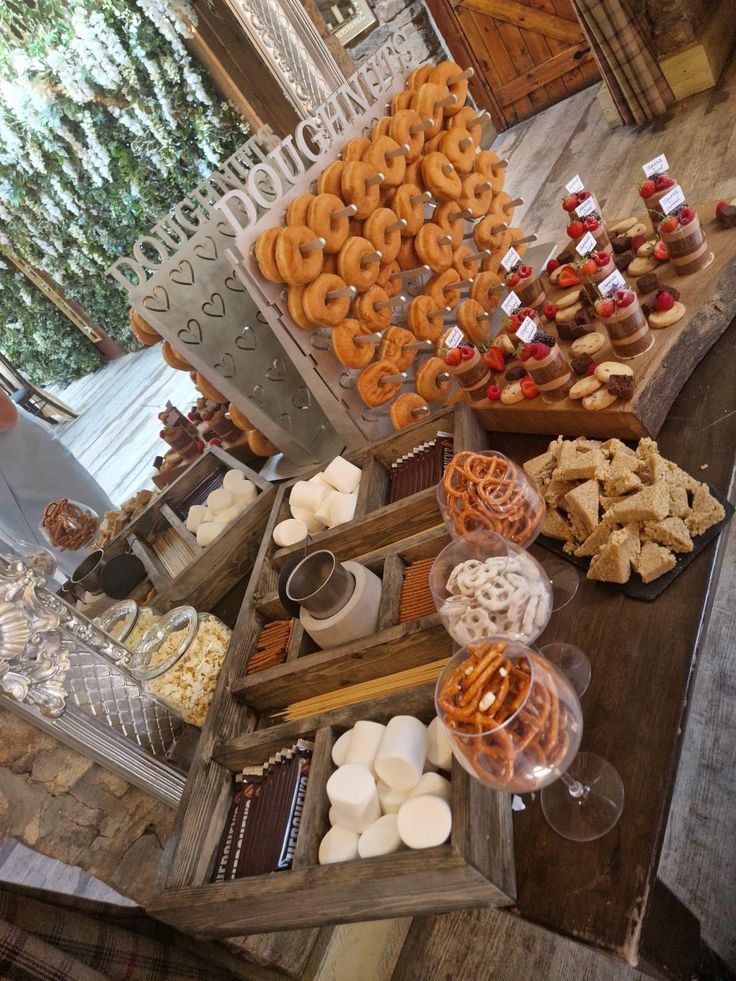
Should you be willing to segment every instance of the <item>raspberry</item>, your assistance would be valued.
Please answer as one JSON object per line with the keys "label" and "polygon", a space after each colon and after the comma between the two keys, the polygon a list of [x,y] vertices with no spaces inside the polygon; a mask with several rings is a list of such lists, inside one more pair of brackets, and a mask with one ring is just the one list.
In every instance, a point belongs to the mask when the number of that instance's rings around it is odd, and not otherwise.
{"label": "raspberry", "polygon": [[474,355],[474,348],[468,345],[464,345],[459,348],[462,361],[466,361],[472,359]]}
{"label": "raspberry", "polygon": [[544,360],[550,352],[551,348],[545,344],[539,343],[534,343],[534,360],[539,361]]}
{"label": "raspberry", "polygon": [[520,356],[520,360],[525,361],[532,357],[534,353],[534,348],[533,343],[525,342],[522,347]]}
{"label": "raspberry", "polygon": [[657,311],[662,312],[668,311],[674,307],[675,301],[671,294],[665,291],[658,293],[655,303],[655,307]]}
{"label": "raspberry", "polygon": [[486,392],[486,397],[491,401],[496,401],[500,400],[501,394],[501,386],[496,384],[492,384],[487,387]]}
{"label": "raspberry", "polygon": [[592,360],[585,370],[585,377],[593,375],[598,365]]}

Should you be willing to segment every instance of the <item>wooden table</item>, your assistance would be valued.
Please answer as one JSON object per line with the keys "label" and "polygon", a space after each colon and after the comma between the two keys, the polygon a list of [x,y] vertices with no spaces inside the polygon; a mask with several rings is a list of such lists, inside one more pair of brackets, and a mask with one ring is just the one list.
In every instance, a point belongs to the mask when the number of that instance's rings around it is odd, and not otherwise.
{"label": "wooden table", "polygon": [[[687,703],[719,549],[709,546],[653,604],[633,600],[616,589],[582,579],[577,597],[554,616],[539,643],[570,641],[585,649],[592,663],[592,682],[582,699],[584,726],[582,748],[607,757],[621,773],[626,795],[623,815],[615,828],[600,840],[582,845],[557,836],[546,823],[536,800],[514,816],[518,899],[514,912],[553,931],[584,941],[656,977],[690,979],[698,964],[700,929],[697,919],[657,880],[657,868],[676,777]],[[660,451],[697,477],[727,492],[733,471],[736,439],[733,366],[736,359],[736,334],[733,323],[694,372],[674,404],[659,434]],[[397,981],[453,977],[483,978],[484,957],[493,942],[499,911],[470,912],[414,920],[393,978]],[[543,451],[547,438],[497,433],[493,445],[519,461]],[[550,554],[535,546],[538,558]]]}

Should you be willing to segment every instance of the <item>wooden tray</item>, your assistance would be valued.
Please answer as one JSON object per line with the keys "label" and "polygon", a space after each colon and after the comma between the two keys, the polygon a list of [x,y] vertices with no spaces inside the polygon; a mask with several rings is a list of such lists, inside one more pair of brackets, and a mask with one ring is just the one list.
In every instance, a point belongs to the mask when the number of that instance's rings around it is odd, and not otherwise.
{"label": "wooden tray", "polygon": [[[130,550],[140,558],[157,595],[153,605],[162,612],[186,602],[202,610],[210,610],[235,583],[248,575],[252,568],[275,497],[275,488],[257,473],[219,448],[210,446],[181,476],[162,492],[104,548],[107,559]],[[184,520],[187,502],[204,481],[212,490],[228,469],[239,469],[255,484],[259,493],[254,502],[231,522],[214,542],[204,548],[197,543],[196,536],[187,530]],[[191,559],[184,569],[174,576],[169,572],[152,546],[163,533],[185,547]]]}
{"label": "wooden tray", "polygon": [[[708,243],[716,258],[703,272],[677,277],[669,263],[661,264],[657,272],[661,281],[677,288],[687,309],[687,315],[673,327],[654,331],[654,345],[648,352],[629,362],[634,371],[636,386],[632,400],[615,402],[608,410],[588,411],[575,401],[568,399],[556,404],[544,403],[540,397],[509,405],[482,400],[472,406],[481,425],[488,430],[573,436],[636,438],[647,435],[656,437],[672,404],[695,367],[736,316],[736,228],[722,229],[713,217],[715,202],[697,206]],[[595,357],[598,362],[617,359],[608,343]],[[553,288],[545,302],[552,302],[561,293]],[[563,349],[567,354],[568,342],[562,342]],[[627,277],[633,287],[636,277]],[[645,215],[641,220],[650,225]]]}

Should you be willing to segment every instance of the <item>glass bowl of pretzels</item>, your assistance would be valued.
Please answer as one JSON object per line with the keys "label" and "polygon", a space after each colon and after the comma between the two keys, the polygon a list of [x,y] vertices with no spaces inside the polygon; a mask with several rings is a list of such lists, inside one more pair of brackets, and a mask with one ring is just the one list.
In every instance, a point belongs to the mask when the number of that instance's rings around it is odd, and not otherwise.
{"label": "glass bowl of pretzels", "polygon": [[523,548],[527,548],[539,534],[545,513],[545,502],[538,485],[516,464],[497,450],[479,451],[461,451],[455,454],[447,466],[437,488],[437,499],[444,522],[452,537],[483,530],[494,532]]}
{"label": "glass bowl of pretzels", "polygon": [[454,539],[438,554],[430,570],[429,583],[435,606],[448,633],[458,644],[465,645],[493,635],[532,644],[545,629],[552,613],[552,588],[548,577],[538,562],[527,552],[493,532],[475,531]]}
{"label": "glass bowl of pretzels", "polygon": [[50,546],[59,551],[75,551],[90,546],[94,540],[100,527],[100,516],[91,508],[81,503],[68,499],[63,499],[46,504],[40,524],[40,531]]}

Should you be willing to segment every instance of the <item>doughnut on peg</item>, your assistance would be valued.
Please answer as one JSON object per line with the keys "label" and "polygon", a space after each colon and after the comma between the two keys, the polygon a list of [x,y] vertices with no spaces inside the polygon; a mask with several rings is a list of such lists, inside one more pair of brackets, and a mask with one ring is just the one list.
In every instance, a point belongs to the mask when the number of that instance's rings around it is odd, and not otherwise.
{"label": "doughnut on peg", "polygon": [[469,67],[457,74],[448,78],[447,79],[445,84],[450,85],[458,84],[461,82],[473,77],[475,73],[473,67]]}
{"label": "doughnut on peg", "polygon": [[421,123],[412,125],[408,131],[413,135],[419,132],[427,131],[433,128],[434,122],[430,119],[424,119]]}
{"label": "doughnut on peg", "polygon": [[473,143],[472,137],[468,136],[460,141],[459,146],[461,150],[468,149]]}
{"label": "doughnut on peg", "polygon": [[444,175],[448,176],[453,173],[455,169],[452,164],[448,163],[444,163],[441,168]]}
{"label": "doughnut on peg", "polygon": [[412,269],[404,270],[400,270],[391,274],[389,278],[393,280],[410,281],[430,272],[429,266],[422,265]]}
{"label": "doughnut on peg", "polygon": [[433,201],[432,195],[428,190],[420,194],[412,196],[410,199],[411,204],[414,205],[421,203],[428,203]]}
{"label": "doughnut on peg", "polygon": [[402,346],[402,350],[429,350],[434,348],[434,343],[430,340],[418,340]]}
{"label": "doughnut on peg", "polygon": [[387,151],[385,155],[387,159],[392,159],[396,157],[403,156],[407,156],[410,152],[410,148],[408,144],[403,144],[391,150]]}
{"label": "doughnut on peg", "polygon": [[386,374],[381,376],[379,380],[379,385],[384,386],[394,384],[404,384],[408,378],[408,374],[405,372],[398,372],[394,374]]}
{"label": "doughnut on peg", "polygon": [[381,251],[376,250],[376,251],[367,255],[362,256],[360,262],[361,266],[364,267],[369,265],[375,262],[380,262],[383,256]]}
{"label": "doughnut on peg", "polygon": [[333,222],[345,217],[350,218],[354,217],[357,211],[357,207],[353,204],[349,204],[343,208],[333,211],[330,217]]}
{"label": "doughnut on peg", "polygon": [[358,291],[354,286],[347,286],[343,288],[332,290],[325,295],[328,300],[333,300],[342,297],[346,297],[354,298]]}
{"label": "doughnut on peg", "polygon": [[316,237],[313,241],[299,245],[299,247],[301,254],[305,255],[312,251],[323,249],[326,243],[325,239],[321,237]]}
{"label": "doughnut on peg", "polygon": [[401,305],[407,301],[407,297],[402,294],[398,294],[393,297],[375,304],[375,309],[381,310],[390,308]]}
{"label": "doughnut on peg", "polygon": [[386,232],[402,231],[406,228],[408,223],[405,219],[401,218],[386,227]]}
{"label": "doughnut on peg", "polygon": [[506,212],[513,210],[514,208],[523,204],[524,200],[520,196],[509,201],[503,205],[503,211]]}
{"label": "doughnut on peg", "polygon": [[435,109],[443,109],[447,107],[451,107],[457,103],[457,96],[451,93],[449,94],[435,103]]}
{"label": "doughnut on peg", "polygon": [[514,246],[524,244],[534,243],[537,239],[537,235],[532,233],[519,239],[515,239],[513,243]]}
{"label": "doughnut on peg", "polygon": [[371,176],[366,179],[365,183],[366,187],[382,184],[385,180],[385,176],[382,172],[377,172],[376,174]]}
{"label": "doughnut on peg", "polygon": [[472,217],[472,210],[469,208],[461,210],[447,216],[447,220],[451,222],[468,219]]}

